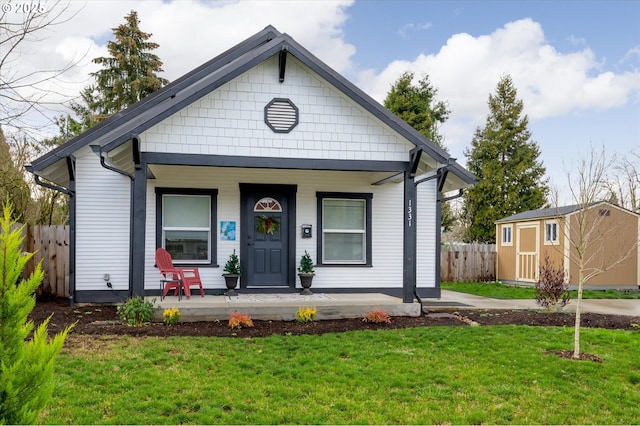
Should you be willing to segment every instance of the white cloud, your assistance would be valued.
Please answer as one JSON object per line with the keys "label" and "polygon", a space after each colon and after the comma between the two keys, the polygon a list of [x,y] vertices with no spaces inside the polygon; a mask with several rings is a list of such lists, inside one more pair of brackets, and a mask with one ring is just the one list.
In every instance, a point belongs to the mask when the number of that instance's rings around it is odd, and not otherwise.
{"label": "white cloud", "polygon": [[[529,19],[511,22],[489,34],[476,37],[463,33],[452,35],[437,53],[392,61],[382,72],[353,70],[354,46],[345,42],[343,29],[347,23],[347,10],[352,0],[304,2],[284,1],[231,1],[209,2],[192,0],[172,1],[149,0],[145,1],[93,1],[86,3],[70,2],[71,12],[77,13],[69,21],[47,31],[43,40],[27,45],[19,58],[19,66],[24,70],[54,69],[65,65],[72,58],[82,58],[80,65],[64,76],[51,100],[68,100],[68,96],[76,96],[89,81],[88,73],[97,69],[90,59],[106,55],[106,42],[112,38],[112,28],[122,24],[125,16],[132,10],[138,11],[142,30],[153,34],[151,40],[161,45],[156,52],[164,62],[165,77],[174,80],[269,25],[289,34],[339,73],[357,75],[356,84],[376,99],[382,101],[394,81],[406,70],[411,70],[419,77],[426,73],[439,92],[438,99],[447,101],[452,111],[451,117],[441,130],[452,153],[460,158],[462,147],[468,143],[475,127],[483,124],[486,116],[488,95],[494,91],[501,75],[510,74],[525,105],[525,112],[533,120],[623,105],[640,92],[640,71],[621,73],[606,71],[593,52],[586,47],[571,53],[560,53],[546,41],[540,24]],[[429,28],[429,22],[408,27],[412,31]],[[631,59],[639,57],[635,48],[626,55]]]}
{"label": "white cloud", "polygon": [[[571,113],[622,106],[633,96],[640,94],[640,71],[631,71],[620,74],[601,70],[602,66],[589,48],[566,54],[560,53],[546,41],[540,24],[530,19],[522,19],[508,24],[490,34],[476,37],[463,33],[452,35],[438,53],[427,55],[422,54],[410,61],[402,60],[394,61],[379,73],[369,70],[361,72],[358,77],[358,84],[377,100],[382,101],[392,84],[403,71],[410,70],[418,77],[427,74],[438,93],[438,98],[447,102],[452,112],[451,117],[442,130],[446,137],[447,146],[454,149],[468,143],[475,127],[483,124],[488,112],[487,102],[502,75],[507,74],[511,76],[518,91],[518,97],[524,101],[526,113],[532,121]],[[466,134],[465,140],[457,138]]]}
{"label": "white cloud", "polygon": [[403,39],[409,36],[409,33],[416,31],[422,31],[427,30],[432,27],[432,24],[429,22],[425,23],[419,24],[408,23],[399,28],[397,32]]}
{"label": "white cloud", "polygon": [[[168,2],[156,0],[142,1],[108,1],[94,0],[87,3],[71,1],[62,18],[68,20],[47,30],[44,39],[23,45],[25,51],[18,57],[22,74],[35,70],[63,68],[72,58],[79,60],[79,65],[65,75],[63,80],[56,81],[55,90],[47,99],[51,102],[68,101],[69,96],[76,96],[89,83],[88,74],[98,68],[90,62],[94,58],[107,55],[106,43],[113,38],[112,28],[124,23],[124,17],[134,10],[138,12],[141,30],[152,34],[151,40],[161,45],[155,52],[163,62],[164,76],[172,81],[223,52],[269,25],[276,27],[280,32],[287,33],[340,73],[347,73],[352,66],[351,58],[355,52],[355,46],[344,42],[342,29],[347,19],[346,10],[353,0],[307,2],[281,1],[226,1],[208,2],[189,0]],[[62,11],[64,4],[52,3],[48,5],[53,13]],[[57,106],[56,114],[65,110]]]}
{"label": "white cloud", "polygon": [[639,46],[635,46],[634,48],[628,50],[625,55],[620,62],[623,63],[631,61],[636,61],[640,60],[640,44]]}

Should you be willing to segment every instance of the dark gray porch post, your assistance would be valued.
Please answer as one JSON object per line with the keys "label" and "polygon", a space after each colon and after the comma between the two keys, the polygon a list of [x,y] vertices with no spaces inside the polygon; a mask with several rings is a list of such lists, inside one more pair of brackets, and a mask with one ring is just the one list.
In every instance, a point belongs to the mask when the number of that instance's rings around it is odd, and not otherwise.
{"label": "dark gray porch post", "polygon": [[69,257],[69,267],[68,271],[69,279],[69,298],[70,306],[73,306],[75,302],[75,297],[76,279],[75,275],[76,263],[76,217],[75,176],[74,179],[69,182]]}
{"label": "dark gray porch post", "polygon": [[416,195],[415,174],[409,170],[404,172],[404,235],[403,241],[404,245],[403,286],[403,303],[412,303],[414,299],[414,295],[416,283],[416,260],[417,244],[416,211]]}
{"label": "dark gray porch post", "polygon": [[131,213],[133,217],[131,222],[132,226],[131,232],[132,236],[131,242],[132,246],[131,254],[132,258],[130,264],[131,269],[130,274],[130,285],[132,297],[140,296],[144,296],[145,247],[146,209],[147,187],[147,167],[146,163],[136,163],[132,188],[133,193],[132,197],[132,206]]}

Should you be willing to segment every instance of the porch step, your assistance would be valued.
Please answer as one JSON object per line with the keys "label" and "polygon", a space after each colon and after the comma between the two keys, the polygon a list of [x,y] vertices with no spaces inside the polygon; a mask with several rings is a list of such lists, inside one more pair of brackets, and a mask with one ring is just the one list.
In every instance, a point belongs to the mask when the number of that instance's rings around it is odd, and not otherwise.
{"label": "porch step", "polygon": [[317,293],[305,296],[295,293],[287,294],[240,294],[236,296],[212,296],[208,295],[204,297],[194,294],[188,299],[183,297],[179,302],[176,296],[169,296],[161,301],[156,298],[155,321],[162,321],[162,314],[165,308],[176,307],[181,311],[181,320],[186,322],[203,321],[228,320],[230,314],[234,312],[241,312],[250,315],[252,319],[263,320],[277,320],[290,321],[294,320],[298,308],[315,306],[317,310],[316,320],[354,318],[362,318],[372,310],[383,309],[391,316],[420,316],[420,303],[403,303],[399,298],[379,293],[329,294]]}

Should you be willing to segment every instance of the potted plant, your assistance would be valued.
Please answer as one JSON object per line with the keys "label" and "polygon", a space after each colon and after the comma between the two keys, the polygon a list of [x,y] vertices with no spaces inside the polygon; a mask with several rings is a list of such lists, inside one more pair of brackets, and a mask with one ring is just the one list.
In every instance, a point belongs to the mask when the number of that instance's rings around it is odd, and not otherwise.
{"label": "potted plant", "polygon": [[300,264],[298,268],[298,275],[300,279],[303,289],[300,294],[303,295],[309,295],[313,294],[309,289],[311,286],[314,275],[314,266],[311,257],[305,249],[305,254],[301,257]]}
{"label": "potted plant", "polygon": [[224,270],[225,273],[222,274],[225,279],[225,283],[228,290],[225,294],[227,296],[237,296],[238,294],[235,290],[238,280],[242,273],[239,259],[234,248],[233,253],[229,257],[225,265]]}

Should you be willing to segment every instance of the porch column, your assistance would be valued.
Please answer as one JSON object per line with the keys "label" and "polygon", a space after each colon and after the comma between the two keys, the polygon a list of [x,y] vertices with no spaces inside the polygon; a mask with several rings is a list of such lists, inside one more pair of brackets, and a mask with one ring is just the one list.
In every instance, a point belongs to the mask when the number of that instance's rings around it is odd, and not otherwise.
{"label": "porch column", "polygon": [[415,174],[410,170],[404,171],[404,206],[405,210],[403,242],[404,247],[403,284],[403,303],[412,303],[414,299],[414,294],[416,286],[416,262],[417,244],[416,211],[416,195]]}
{"label": "porch column", "polygon": [[130,264],[130,288],[132,297],[140,296],[144,296],[145,249],[145,237],[146,219],[147,213],[146,209],[147,187],[147,163],[135,163],[134,178],[132,184],[132,206],[131,213],[133,216],[131,222],[131,242],[132,246]]}

